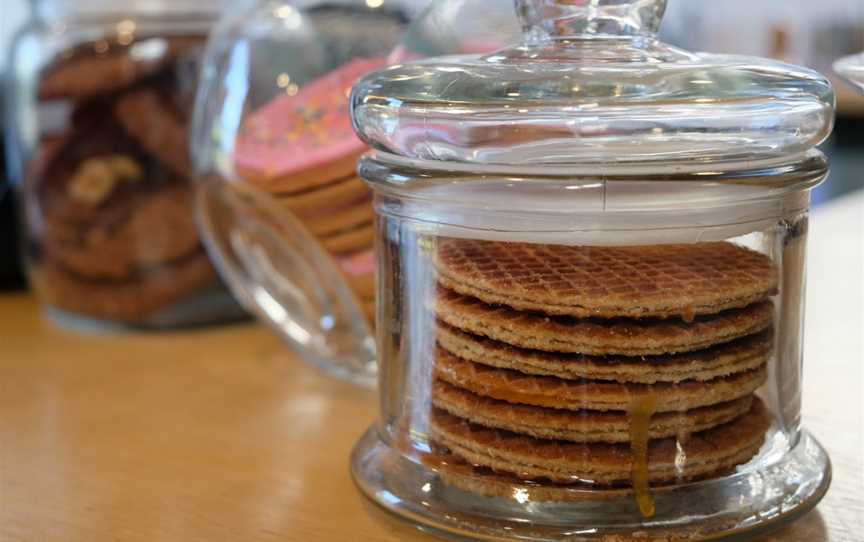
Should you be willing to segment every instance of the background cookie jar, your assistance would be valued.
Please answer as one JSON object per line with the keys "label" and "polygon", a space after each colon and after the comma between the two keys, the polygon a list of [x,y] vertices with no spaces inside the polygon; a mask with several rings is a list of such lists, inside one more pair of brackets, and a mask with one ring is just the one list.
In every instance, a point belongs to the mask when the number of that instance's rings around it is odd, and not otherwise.
{"label": "background cookie jar", "polygon": [[[690,53],[655,39],[666,4],[664,0],[517,0],[510,17],[525,34],[515,45],[484,54],[447,56],[399,65],[364,77],[353,89],[352,114],[359,136],[374,149],[361,160],[360,174],[374,190],[379,250],[378,328],[381,417],[356,446],[351,463],[357,484],[368,497],[396,514],[443,533],[486,540],[693,540],[749,537],[777,527],[811,509],[828,488],[831,467],[825,452],[800,421],[803,303],[810,190],[826,177],[828,163],[816,147],[832,130],[834,96],[828,80],[812,70],[756,58]],[[466,3],[444,1],[435,13],[445,18]]]}
{"label": "background cookie jar", "polygon": [[371,71],[385,66],[409,19],[395,2],[329,1],[260,1],[248,3],[229,13],[211,39],[199,92],[193,132],[193,153],[199,181],[198,209],[202,233],[219,269],[240,301],[281,335],[290,347],[307,360],[339,376],[370,386],[375,380],[375,353],[371,328],[374,317],[374,218],[370,191],[356,174],[357,160],[367,148],[352,131],[347,98],[354,81]]}
{"label": "background cookie jar", "polygon": [[21,201],[29,279],[46,309],[67,323],[119,324],[140,327],[169,327],[209,323],[242,316],[242,311],[222,285],[203,248],[194,221],[191,170],[187,140],[199,62],[206,38],[222,4],[221,0],[130,0],[34,0],[32,18],[13,43],[7,108],[10,177]]}

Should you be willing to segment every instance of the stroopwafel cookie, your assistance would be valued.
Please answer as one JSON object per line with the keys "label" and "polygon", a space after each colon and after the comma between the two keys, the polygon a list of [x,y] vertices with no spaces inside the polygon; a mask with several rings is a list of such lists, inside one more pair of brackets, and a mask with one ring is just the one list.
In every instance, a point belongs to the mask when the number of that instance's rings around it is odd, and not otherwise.
{"label": "stroopwafel cookie", "polygon": [[617,317],[650,318],[682,317],[689,322],[695,315],[713,314],[732,308],[740,308],[766,299],[777,292],[778,272],[769,257],[732,243],[719,242],[669,245],[605,247],[551,245],[443,238],[438,240],[435,262],[441,284],[454,291],[477,298],[487,303],[507,305],[515,309],[578,317],[613,318]]}
{"label": "stroopwafel cookie", "polygon": [[513,310],[507,307],[489,305],[481,301],[440,287],[435,308],[439,319],[456,328],[515,346],[552,352],[577,353],[595,355],[643,356],[696,351],[762,331],[770,326],[773,316],[773,304],[768,300],[740,309],[731,309],[713,316],[697,317],[691,324],[675,319],[576,319],[568,317],[552,317]]}
{"label": "stroopwafel cookie", "polygon": [[[440,409],[478,425],[505,430],[544,439],[578,442],[630,442],[630,420],[626,413],[615,411],[602,412],[594,411],[571,411],[515,404],[478,395],[439,380],[433,384],[433,404]],[[655,439],[685,435],[700,432],[736,419],[750,409],[752,396],[748,395],[729,402],[693,409],[685,412],[668,412],[655,414],[648,429],[650,439]]]}
{"label": "stroopwafel cookie", "polygon": [[559,409],[574,410],[588,409],[602,411],[613,410],[626,411],[635,397],[653,395],[657,397],[656,412],[681,411],[734,400],[750,394],[760,387],[766,380],[765,366],[705,382],[687,381],[676,383],[638,384],[584,380],[579,381],[559,379],[555,377],[533,376],[511,370],[494,368],[463,360],[439,348],[435,364],[435,375],[441,380],[479,395],[507,402]]}
{"label": "stroopwafel cookie", "polygon": [[[627,444],[579,443],[539,439],[503,430],[486,428],[435,408],[430,418],[430,431],[436,441],[470,464],[486,467],[524,479],[538,479],[567,484],[585,482],[611,486],[631,484],[632,457],[630,448]],[[693,435],[683,443],[674,438],[650,441],[647,458],[648,478],[652,484],[693,479],[724,472],[746,462],[756,454],[764,441],[764,436],[770,425],[769,415],[762,401],[755,397],[749,411],[736,420]]]}
{"label": "stroopwafel cookie", "polygon": [[437,334],[438,343],[442,348],[463,359],[498,368],[515,370],[527,374],[551,376],[567,379],[590,379],[651,384],[657,382],[680,382],[686,380],[706,381],[731,374],[757,368],[765,364],[772,349],[773,332],[768,330],[702,350],[670,355],[630,357],[622,356],[594,356],[579,354],[552,353],[515,347],[493,340],[463,332],[446,324],[439,323]]}

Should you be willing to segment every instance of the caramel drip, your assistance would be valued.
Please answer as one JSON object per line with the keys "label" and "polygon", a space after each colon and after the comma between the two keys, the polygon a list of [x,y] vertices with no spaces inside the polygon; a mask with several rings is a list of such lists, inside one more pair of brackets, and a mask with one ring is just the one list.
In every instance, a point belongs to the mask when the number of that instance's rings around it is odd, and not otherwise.
{"label": "caramel drip", "polygon": [[695,306],[689,305],[683,308],[681,315],[682,320],[686,323],[693,323],[695,319],[696,315]]}
{"label": "caramel drip", "polygon": [[653,393],[634,398],[630,403],[628,410],[630,425],[630,442],[632,455],[631,466],[631,478],[636,502],[643,517],[650,518],[655,515],[655,503],[650,491],[648,458],[649,430],[651,419],[657,407],[657,397]]}

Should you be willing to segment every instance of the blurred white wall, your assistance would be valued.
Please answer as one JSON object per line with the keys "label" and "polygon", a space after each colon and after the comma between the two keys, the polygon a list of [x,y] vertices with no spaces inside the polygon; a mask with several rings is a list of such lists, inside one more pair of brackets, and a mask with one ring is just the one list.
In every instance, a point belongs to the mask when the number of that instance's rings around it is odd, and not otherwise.
{"label": "blurred white wall", "polygon": [[28,9],[28,0],[0,0],[0,75],[4,71],[9,55],[9,48],[13,35],[24,21],[27,15]]}
{"label": "blurred white wall", "polygon": [[[785,60],[824,68],[829,59],[864,48],[864,0],[668,0],[668,8],[663,27],[663,37],[672,43],[691,50],[764,56],[776,54],[779,48]],[[443,2],[449,0],[386,0],[397,1],[419,8],[433,2]],[[514,0],[462,0],[470,2],[512,4]]]}
{"label": "blurred white wall", "polygon": [[669,7],[663,30],[669,40],[686,48],[705,51],[766,56],[776,52],[779,46],[787,60],[808,64],[821,64],[823,57],[848,53],[850,47],[864,47],[864,0],[732,0],[714,1],[690,0],[670,0]]}
{"label": "blurred white wall", "polygon": [[[664,33],[672,42],[687,48],[716,52],[766,55],[771,53],[776,41],[775,28],[783,28],[788,35],[788,53],[792,61],[814,64],[814,50],[836,48],[841,54],[850,40],[844,27],[851,28],[857,25],[858,31],[864,33],[864,0],[729,0],[670,0],[668,13],[664,26]],[[7,61],[9,41],[26,16],[28,0],[0,0],[0,73]],[[394,0],[398,3],[419,10],[430,2],[439,2],[448,0]],[[512,0],[471,0],[479,2],[497,1],[512,4]],[[830,55],[834,51],[826,51],[823,55]]]}

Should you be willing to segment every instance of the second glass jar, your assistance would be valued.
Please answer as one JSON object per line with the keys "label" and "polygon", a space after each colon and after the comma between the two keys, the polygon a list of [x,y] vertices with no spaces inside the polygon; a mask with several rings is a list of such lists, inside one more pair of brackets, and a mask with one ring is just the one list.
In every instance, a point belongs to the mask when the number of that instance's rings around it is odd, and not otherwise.
{"label": "second glass jar", "polygon": [[169,327],[204,324],[242,317],[243,313],[219,280],[200,242],[194,218],[192,175],[187,139],[201,53],[222,2],[131,2],[121,5],[103,0],[42,0],[35,2],[33,18],[14,43],[9,101],[9,163],[25,224],[26,259],[30,281],[45,307],[64,322],[141,327]]}

